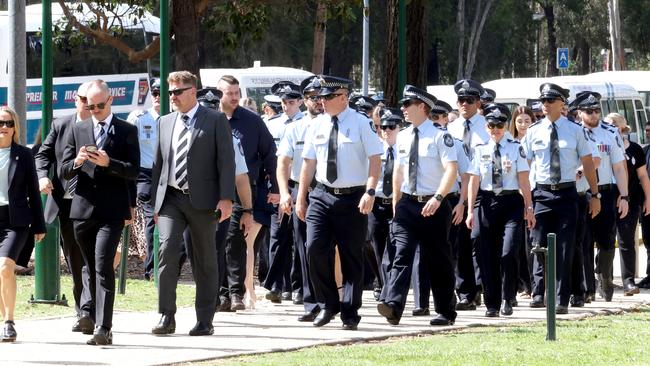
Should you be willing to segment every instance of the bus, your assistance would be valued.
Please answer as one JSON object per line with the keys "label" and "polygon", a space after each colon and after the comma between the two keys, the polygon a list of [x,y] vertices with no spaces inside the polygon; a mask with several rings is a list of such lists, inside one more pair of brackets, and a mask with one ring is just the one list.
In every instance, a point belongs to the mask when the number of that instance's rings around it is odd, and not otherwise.
{"label": "bus", "polygon": [[260,61],[255,61],[253,68],[228,68],[200,69],[201,84],[205,87],[216,87],[219,79],[224,75],[232,75],[240,82],[241,98],[253,98],[259,107],[264,101],[264,96],[271,94],[271,86],[280,81],[290,81],[299,85],[306,78],[314,75],[313,73],[301,69],[273,66],[261,66]]}
{"label": "bus", "polygon": [[585,75],[585,77],[591,80],[610,81],[616,81],[628,84],[635,88],[641,95],[647,111],[650,112],[650,71],[605,71],[603,72],[597,72]]}
{"label": "bus", "polygon": [[[79,85],[87,81],[102,79],[108,83],[113,99],[112,111],[117,116],[125,119],[131,111],[137,108],[144,109],[150,107],[149,88],[149,80],[155,60],[144,61],[136,64],[129,62],[127,56],[108,45],[103,44],[88,36],[75,37],[79,44],[64,39],[55,41],[53,48],[53,117],[75,113],[74,99]],[[41,122],[41,103],[42,99],[41,80],[41,34],[42,4],[26,6],[26,69],[27,73],[26,88],[26,105],[27,115],[26,128],[27,144],[33,144]],[[121,18],[124,31],[122,40],[134,49],[141,49],[159,35],[160,21],[146,11],[144,15],[137,23],[128,17]],[[0,105],[7,105],[8,62],[11,56],[5,52],[0,54]],[[8,39],[9,20],[7,11],[0,11],[0,39]],[[66,18],[58,3],[52,3],[52,20],[55,25]],[[84,14],[74,13],[80,22],[89,22],[95,18],[84,4]],[[129,5],[119,5],[115,12],[121,14],[128,10]]]}
{"label": "bus", "polygon": [[601,108],[603,117],[610,113],[615,112],[619,113],[625,117],[631,129],[631,140],[646,144],[645,134],[638,132],[643,131],[648,119],[642,95],[631,85],[621,82],[612,80],[605,81],[595,80],[585,76],[559,76],[547,78],[523,78],[495,80],[483,83],[484,87],[493,89],[496,93],[495,102],[507,104],[511,109],[519,105],[531,106],[539,100],[539,86],[544,83],[549,82],[562,86],[570,91],[570,99],[574,98],[580,91],[593,91],[601,94]]}

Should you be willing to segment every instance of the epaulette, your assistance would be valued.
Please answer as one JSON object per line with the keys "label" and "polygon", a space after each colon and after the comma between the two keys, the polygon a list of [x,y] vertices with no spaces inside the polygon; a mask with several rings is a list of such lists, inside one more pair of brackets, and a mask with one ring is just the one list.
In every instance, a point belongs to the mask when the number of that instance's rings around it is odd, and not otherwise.
{"label": "epaulette", "polygon": [[484,142],[486,143],[477,144],[476,147],[483,146],[487,146],[489,142]]}
{"label": "epaulette", "polygon": [[613,133],[617,133],[618,132],[616,128],[616,127],[609,125],[605,122],[601,121],[600,126],[602,128],[608,131],[609,132]]}
{"label": "epaulette", "polygon": [[507,138],[507,140],[508,142],[513,143],[520,144],[520,141],[513,139]]}
{"label": "epaulette", "polygon": [[537,121],[532,123],[529,127],[529,128],[539,124],[541,123],[541,120],[539,120]]}
{"label": "epaulette", "polygon": [[580,122],[573,120],[571,120],[567,118],[567,120],[579,126],[583,126],[582,125]]}
{"label": "epaulette", "polygon": [[439,124],[435,123],[432,125],[437,128],[441,130],[442,131],[447,131],[447,130],[446,126],[443,126]]}

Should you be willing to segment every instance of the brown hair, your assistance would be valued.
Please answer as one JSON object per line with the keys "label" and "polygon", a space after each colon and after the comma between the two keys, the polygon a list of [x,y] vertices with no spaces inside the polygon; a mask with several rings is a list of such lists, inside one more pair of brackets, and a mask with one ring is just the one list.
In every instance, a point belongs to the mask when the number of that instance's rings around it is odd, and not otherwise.
{"label": "brown hair", "polygon": [[524,106],[519,106],[514,109],[512,116],[511,122],[509,128],[511,134],[513,138],[518,139],[518,133],[515,121],[518,116],[522,114],[527,114],[531,119],[531,124],[536,121],[535,116],[530,107]]}
{"label": "brown hair", "polygon": [[17,114],[14,110],[7,106],[0,106],[0,111],[2,111],[7,113],[12,116],[11,117],[14,123],[14,132],[12,137],[13,143],[19,144],[20,142],[20,122],[19,118]]}
{"label": "brown hair", "polygon": [[190,85],[193,87],[197,87],[197,77],[189,71],[177,71],[169,74],[167,81],[169,83],[174,83],[179,84]]}
{"label": "brown hair", "polygon": [[223,81],[230,85],[239,85],[239,82],[234,76],[230,75],[223,75],[219,80],[219,81]]}

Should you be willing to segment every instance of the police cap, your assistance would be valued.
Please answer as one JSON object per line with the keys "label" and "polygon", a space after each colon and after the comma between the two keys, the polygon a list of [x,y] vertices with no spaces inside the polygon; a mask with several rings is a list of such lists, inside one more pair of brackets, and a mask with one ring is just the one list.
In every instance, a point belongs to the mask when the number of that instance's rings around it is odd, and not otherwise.
{"label": "police cap", "polygon": [[550,83],[545,83],[539,86],[540,94],[540,99],[559,99],[563,101],[567,100],[569,96],[569,90],[563,88],[556,84]]}
{"label": "police cap", "polygon": [[400,105],[407,101],[416,99],[421,101],[428,105],[432,109],[434,108],[437,100],[435,97],[424,90],[411,85],[406,84],[404,88],[403,93],[403,98],[399,102]]}
{"label": "police cap", "polygon": [[483,108],[484,114],[486,121],[501,122],[507,122],[510,118],[510,112],[509,108],[505,105],[500,103],[492,103]]}
{"label": "police cap", "polygon": [[398,125],[404,122],[403,114],[400,109],[395,108],[391,108],[385,107],[380,110],[379,114],[381,123],[380,126],[385,126]]}
{"label": "police cap", "polygon": [[481,102],[484,104],[488,104],[493,103],[496,97],[496,93],[493,89],[485,88],[484,88],[482,93],[480,97]]}
{"label": "police cap", "polygon": [[305,94],[313,92],[318,92],[320,89],[320,84],[318,81],[318,76],[310,76],[302,81],[299,88],[302,93]]}
{"label": "police cap", "polygon": [[334,93],[340,89],[345,89],[351,91],[353,82],[348,79],[338,77],[325,75],[319,75],[317,81],[318,85],[320,89],[319,95],[326,96]]}
{"label": "police cap", "polygon": [[454,90],[458,97],[475,97],[480,98],[484,92],[484,88],[476,81],[469,79],[463,79],[456,82],[454,86]]}
{"label": "police cap", "polygon": [[601,108],[600,103],[601,96],[599,93],[590,91],[584,91],[577,94],[575,99],[573,102],[574,106],[578,109],[594,109]]}
{"label": "police cap", "polygon": [[431,113],[436,114],[447,114],[453,110],[453,108],[447,103],[441,100],[437,100],[435,104],[434,108],[432,108]]}
{"label": "police cap", "polygon": [[274,84],[271,88],[271,92],[276,95],[282,99],[298,99],[302,98],[302,94],[300,90],[300,86],[290,81],[281,81]]}
{"label": "police cap", "polygon": [[375,100],[369,97],[360,95],[350,98],[349,105],[352,108],[358,111],[361,111],[370,114],[374,108],[378,104]]}
{"label": "police cap", "polygon": [[153,90],[160,90],[161,86],[160,79],[158,78],[154,78],[150,79],[150,89]]}
{"label": "police cap", "polygon": [[222,91],[215,88],[204,88],[197,91],[197,101],[203,106],[215,109],[218,107],[220,100],[223,95]]}

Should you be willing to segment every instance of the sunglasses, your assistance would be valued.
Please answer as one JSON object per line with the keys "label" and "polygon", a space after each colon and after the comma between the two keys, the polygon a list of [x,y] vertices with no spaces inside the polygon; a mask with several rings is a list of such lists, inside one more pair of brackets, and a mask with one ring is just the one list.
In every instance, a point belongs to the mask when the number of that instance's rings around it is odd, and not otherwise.
{"label": "sunglasses", "polygon": [[152,97],[159,97],[160,95],[160,91],[158,90],[153,90],[151,93]]}
{"label": "sunglasses", "polygon": [[183,92],[192,88],[193,87],[188,87],[184,88],[181,88],[173,90],[169,90],[168,93],[171,98],[172,95],[176,96],[179,96],[184,93]]}
{"label": "sunglasses", "polygon": [[320,100],[320,96],[316,95],[312,95],[314,96],[309,96],[305,98],[313,102],[318,102]]}
{"label": "sunglasses", "polygon": [[16,125],[15,124],[13,120],[0,120],[0,127],[12,128]]}
{"label": "sunglasses", "polygon": [[492,130],[493,129],[503,129],[505,126],[505,122],[500,122],[496,123],[488,123],[488,128]]}
{"label": "sunglasses", "polygon": [[103,110],[107,106],[108,100],[107,101],[107,102],[95,104],[87,105],[84,108],[87,110],[92,111],[96,108],[99,110]]}
{"label": "sunglasses", "polygon": [[395,130],[397,127],[397,125],[384,125],[380,126],[381,130],[385,130],[384,131],[388,129],[393,130]]}
{"label": "sunglasses", "polygon": [[556,98],[542,98],[540,99],[542,103],[543,104],[552,104],[558,99]]}
{"label": "sunglasses", "polygon": [[470,104],[474,104],[477,100],[476,98],[470,97],[459,97],[458,99],[458,103],[461,104],[465,103]]}
{"label": "sunglasses", "polygon": [[332,93],[334,94],[324,95],[319,95],[318,98],[320,99],[324,99],[329,101],[334,99],[335,98],[339,96],[344,95],[343,93]]}
{"label": "sunglasses", "polygon": [[403,107],[406,108],[410,107],[412,105],[418,105],[422,103],[418,100],[411,99],[404,101],[402,104]]}
{"label": "sunglasses", "polygon": [[580,110],[584,113],[586,113],[588,115],[594,114],[599,114],[601,113],[601,109],[584,109]]}
{"label": "sunglasses", "polygon": [[87,102],[87,97],[79,95],[77,95],[77,96],[82,103],[86,104]]}

